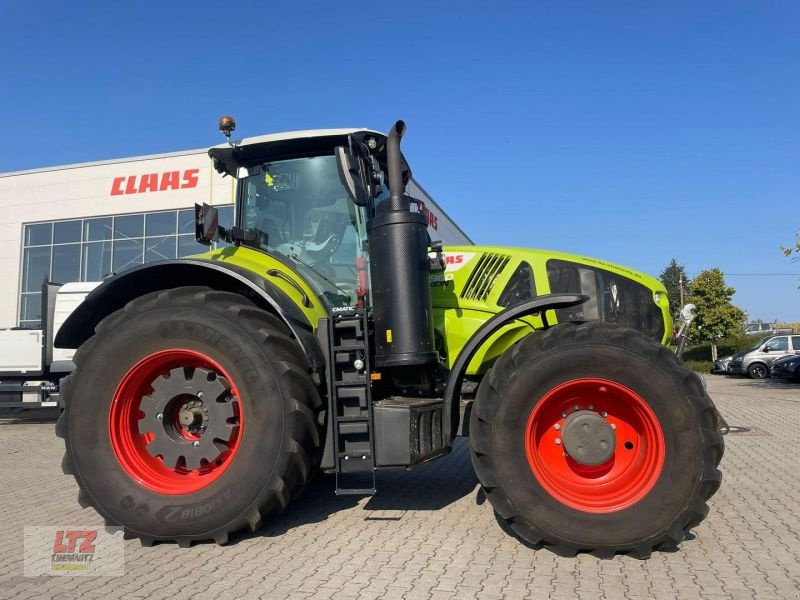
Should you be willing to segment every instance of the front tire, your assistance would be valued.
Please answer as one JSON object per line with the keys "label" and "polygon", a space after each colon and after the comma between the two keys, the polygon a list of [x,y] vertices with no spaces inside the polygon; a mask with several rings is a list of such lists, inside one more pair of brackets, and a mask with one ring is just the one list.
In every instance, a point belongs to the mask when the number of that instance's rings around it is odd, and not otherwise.
{"label": "front tire", "polygon": [[95,508],[110,525],[120,525],[147,545],[158,540],[175,541],[184,546],[203,539],[226,543],[229,534],[244,528],[257,529],[266,515],[282,510],[309,480],[319,462],[321,432],[318,419],[322,401],[310,376],[307,360],[281,321],[238,295],[198,286],[145,294],[99,323],[95,335],[75,353],[76,368],[64,385],[65,409],[55,431],[67,442],[63,470],[75,476],[80,488],[79,502]]}
{"label": "front tire", "polygon": [[761,363],[754,363],[749,366],[747,371],[748,375],[751,379],[766,379],[769,375],[769,368],[765,364]]}
{"label": "front tire", "polygon": [[472,458],[476,473],[497,514],[525,541],[550,547],[559,554],[572,555],[579,551],[628,552],[643,558],[655,547],[682,542],[686,531],[700,523],[709,511],[706,502],[719,488],[721,476],[717,468],[723,452],[717,413],[698,376],[680,365],[673,353],[638,332],[599,322],[563,324],[529,336],[501,356],[481,383],[472,413],[470,428]]}

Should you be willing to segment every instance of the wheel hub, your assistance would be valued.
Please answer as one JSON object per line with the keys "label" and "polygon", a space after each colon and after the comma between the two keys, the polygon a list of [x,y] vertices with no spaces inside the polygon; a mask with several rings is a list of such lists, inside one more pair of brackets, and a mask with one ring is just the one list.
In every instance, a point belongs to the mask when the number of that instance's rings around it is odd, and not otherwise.
{"label": "wheel hub", "polygon": [[178,414],[180,425],[191,434],[197,434],[203,432],[207,428],[208,422],[208,411],[202,400],[191,400],[184,403]]}
{"label": "wheel hub", "polygon": [[590,410],[578,410],[567,417],[562,427],[562,437],[565,450],[574,461],[580,464],[592,466],[603,464],[613,456],[616,445],[616,438],[614,430],[608,422],[599,414]]}
{"label": "wheel hub", "polygon": [[228,421],[235,417],[230,384],[222,377],[217,376],[214,371],[202,368],[189,368],[177,367],[151,381],[152,393],[142,398],[138,409],[145,415],[138,422],[139,434],[152,434],[152,439],[146,447],[147,452],[154,457],[160,456],[165,466],[172,468],[183,467],[191,472],[213,462],[229,447],[225,444],[231,440],[236,425]]}

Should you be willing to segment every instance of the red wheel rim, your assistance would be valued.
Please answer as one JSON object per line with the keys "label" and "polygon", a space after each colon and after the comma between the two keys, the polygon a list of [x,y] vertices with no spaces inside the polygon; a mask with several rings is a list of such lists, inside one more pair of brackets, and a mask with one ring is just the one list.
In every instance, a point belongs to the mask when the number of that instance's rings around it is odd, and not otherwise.
{"label": "red wheel rim", "polygon": [[[576,510],[592,513],[607,513],[621,510],[636,504],[650,492],[662,471],[665,455],[665,442],[660,424],[652,410],[640,396],[625,386],[604,379],[578,379],[561,384],[550,391],[537,403],[528,420],[525,436],[526,453],[531,470],[542,487],[559,502]],[[615,428],[616,442],[613,454],[605,463],[592,466],[580,464],[567,455],[561,441],[560,429],[567,415],[577,410],[591,410],[604,417]]]}
{"label": "red wheel rim", "polygon": [[[111,404],[109,418],[109,432],[112,448],[121,467],[138,484],[157,493],[173,495],[193,493],[206,487],[219,478],[230,465],[240,444],[243,427],[243,418],[239,396],[234,381],[219,364],[207,356],[193,350],[171,349],[157,352],[146,357],[134,365],[125,375],[116,390]],[[200,368],[207,370],[224,379],[229,386],[230,403],[235,417],[229,421],[233,426],[231,437],[222,444],[222,449],[214,461],[203,463],[199,468],[189,469],[184,465],[167,466],[161,456],[155,456],[146,448],[155,438],[154,433],[139,433],[139,422],[145,415],[141,407],[142,399],[153,392],[152,382],[177,368],[192,369]],[[196,433],[183,429],[174,417],[164,419],[170,421],[175,432],[188,443],[201,439],[203,433]]]}

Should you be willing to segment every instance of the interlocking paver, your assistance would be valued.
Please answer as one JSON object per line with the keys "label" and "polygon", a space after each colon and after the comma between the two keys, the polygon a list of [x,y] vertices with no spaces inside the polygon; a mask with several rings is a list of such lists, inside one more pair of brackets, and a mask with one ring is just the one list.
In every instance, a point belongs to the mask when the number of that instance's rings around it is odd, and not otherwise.
{"label": "interlocking paver", "polygon": [[465,440],[459,440],[451,456],[407,473],[379,473],[379,494],[371,499],[334,497],[332,476],[320,476],[284,514],[269,520],[262,531],[240,537],[227,547],[206,544],[183,550],[167,544],[144,549],[134,540],[126,541],[126,574],[117,578],[27,578],[23,576],[22,532],[25,525],[102,525],[102,519],[92,510],[77,506],[75,482],[59,472],[63,443],[54,436],[52,420],[0,418],[0,594],[0,598],[67,598],[106,599],[123,596],[153,599],[217,598],[394,598],[406,600],[441,598],[697,598],[800,598],[800,455],[786,450],[800,447],[797,425],[800,408],[800,386],[708,376],[709,391],[730,424],[758,428],[759,435],[728,436],[723,464],[724,484],[712,502],[709,517],[677,551],[657,552],[647,562],[620,556],[603,559],[590,554],[568,559],[523,546],[498,528],[490,506],[479,493]]}

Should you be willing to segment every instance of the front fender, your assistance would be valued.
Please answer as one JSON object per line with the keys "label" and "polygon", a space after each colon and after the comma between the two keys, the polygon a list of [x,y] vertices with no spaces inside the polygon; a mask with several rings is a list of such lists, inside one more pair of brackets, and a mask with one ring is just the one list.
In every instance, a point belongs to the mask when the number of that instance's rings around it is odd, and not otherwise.
{"label": "front fender", "polygon": [[544,315],[548,310],[565,308],[578,305],[589,300],[589,296],[578,294],[550,294],[540,296],[532,300],[506,309],[498,313],[484,323],[473,335],[465,345],[456,359],[450,372],[443,400],[443,413],[442,422],[444,438],[447,443],[451,445],[458,429],[460,392],[465,372],[473,357],[481,346],[494,334],[510,322],[529,315],[537,313]]}
{"label": "front fender", "polygon": [[92,336],[97,325],[103,318],[122,308],[133,299],[152,292],[187,286],[199,285],[240,294],[248,298],[257,305],[281,318],[298,342],[314,371],[318,372],[324,368],[323,354],[314,335],[314,327],[296,303],[281,289],[257,273],[232,263],[199,259],[179,259],[141,265],[109,278],[91,292],[67,319],[59,330],[53,345],[60,348],[77,348]]}

